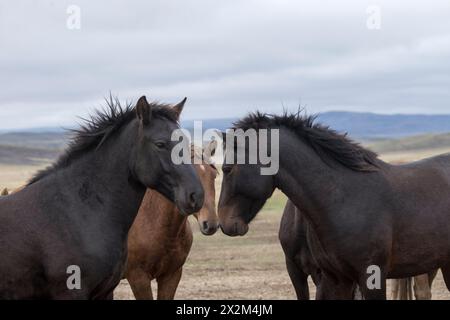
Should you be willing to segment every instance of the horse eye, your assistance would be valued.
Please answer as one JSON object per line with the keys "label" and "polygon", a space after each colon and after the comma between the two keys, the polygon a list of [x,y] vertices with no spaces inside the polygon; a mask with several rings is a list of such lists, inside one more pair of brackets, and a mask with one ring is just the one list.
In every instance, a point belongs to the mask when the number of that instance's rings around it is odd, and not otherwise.
{"label": "horse eye", "polygon": [[232,167],[230,166],[223,166],[222,169],[223,173],[226,174],[230,173],[232,169]]}
{"label": "horse eye", "polygon": [[166,144],[163,142],[156,142],[155,144],[157,147],[161,149],[166,147]]}

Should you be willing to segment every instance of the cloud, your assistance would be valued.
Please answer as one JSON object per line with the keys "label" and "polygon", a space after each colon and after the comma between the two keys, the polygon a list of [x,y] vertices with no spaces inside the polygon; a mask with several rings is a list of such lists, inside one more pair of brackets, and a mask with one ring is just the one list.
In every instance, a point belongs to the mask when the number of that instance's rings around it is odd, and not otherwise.
{"label": "cloud", "polygon": [[[206,0],[182,1],[58,1],[42,0],[31,2],[22,0],[0,4],[0,109],[1,129],[63,125],[73,124],[77,116],[85,116],[89,110],[100,105],[103,97],[111,91],[122,99],[135,100],[142,94],[161,101],[176,102],[186,95],[190,99],[184,114],[185,119],[238,116],[256,108],[273,112],[281,111],[283,107],[296,108],[300,102],[312,112],[336,109],[390,113],[394,112],[449,113],[450,83],[450,3],[444,0],[427,3],[420,1],[377,1],[381,12],[381,30],[369,30],[366,26],[368,1],[313,1],[259,0],[215,2]],[[81,30],[69,30],[66,26],[68,5],[78,5],[81,10]]]}

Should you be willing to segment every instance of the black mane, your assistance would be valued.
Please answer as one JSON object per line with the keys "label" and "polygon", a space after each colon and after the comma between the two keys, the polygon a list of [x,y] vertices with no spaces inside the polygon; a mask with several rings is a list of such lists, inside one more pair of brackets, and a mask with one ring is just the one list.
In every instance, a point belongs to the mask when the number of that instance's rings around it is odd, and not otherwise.
{"label": "black mane", "polygon": [[248,115],[233,124],[234,129],[241,129],[246,130],[251,128],[258,129],[283,126],[292,130],[309,145],[313,148],[318,155],[327,163],[327,157],[333,159],[347,168],[357,171],[374,171],[378,170],[377,159],[377,154],[365,148],[348,138],[346,134],[339,133],[327,126],[315,122],[317,116],[313,115],[302,115],[301,112],[293,113],[289,113],[285,112],[281,115],[272,115],[259,112],[255,112]]}
{"label": "black mane", "polygon": [[[88,119],[83,119],[79,129],[70,130],[72,137],[67,148],[55,163],[45,169],[38,172],[28,183],[28,186],[48,175],[58,169],[68,166],[72,160],[89,151],[95,149],[99,149],[106,140],[129,122],[136,117],[135,108],[130,102],[123,107],[118,99],[111,96],[106,101],[106,106],[101,110],[97,110]],[[151,102],[152,117],[160,118],[164,118],[174,122],[178,122],[176,113],[171,109],[169,105]]]}

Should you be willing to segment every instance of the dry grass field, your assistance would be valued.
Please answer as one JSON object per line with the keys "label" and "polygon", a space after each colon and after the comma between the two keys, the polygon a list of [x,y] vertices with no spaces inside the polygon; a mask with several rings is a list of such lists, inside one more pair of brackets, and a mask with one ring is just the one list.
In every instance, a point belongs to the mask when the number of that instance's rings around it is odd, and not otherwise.
{"label": "dry grass field", "polygon": [[26,165],[22,166],[6,164],[0,164],[0,189],[7,188],[12,190],[22,185],[36,172],[46,166],[44,165]]}
{"label": "dry grass field", "polygon": [[[190,220],[195,230],[193,247],[184,268],[184,273],[176,297],[178,299],[295,299],[295,294],[289,279],[284,262],[284,256],[278,240],[278,229],[281,215],[286,199],[278,190],[251,224],[249,233],[245,237],[231,238],[224,235],[220,232],[210,237],[202,236],[198,230],[195,220]],[[22,166],[0,165],[0,187],[14,188],[20,186],[35,171],[42,166]],[[382,155],[385,160],[397,162],[405,162],[415,160],[438,153],[450,151],[450,147],[436,149],[387,153]],[[446,288],[440,273],[433,284],[433,299],[450,299],[450,295]],[[115,299],[134,299],[126,280],[122,282],[115,291]],[[311,292],[314,296],[314,287],[311,283]]]}

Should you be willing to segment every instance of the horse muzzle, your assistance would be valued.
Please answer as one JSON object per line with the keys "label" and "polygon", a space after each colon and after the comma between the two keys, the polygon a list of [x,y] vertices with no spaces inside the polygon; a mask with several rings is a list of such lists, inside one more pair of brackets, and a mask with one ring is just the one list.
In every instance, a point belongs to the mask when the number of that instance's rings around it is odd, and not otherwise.
{"label": "horse muzzle", "polygon": [[249,225],[241,220],[234,219],[230,221],[230,220],[225,223],[221,222],[220,224],[220,228],[225,235],[234,237],[235,236],[243,236],[247,233],[249,229]]}
{"label": "horse muzzle", "polygon": [[204,199],[204,193],[202,189],[195,190],[185,190],[176,194],[175,202],[181,214],[186,216],[194,213],[200,211],[203,205]]}

